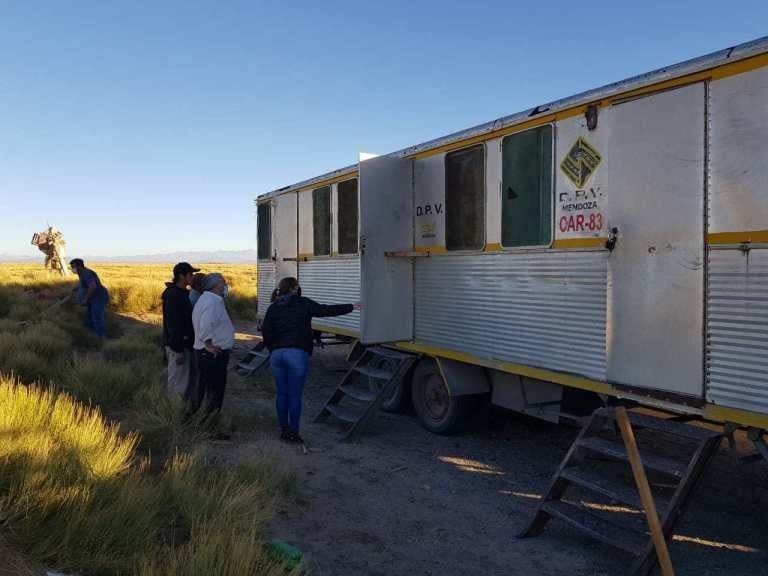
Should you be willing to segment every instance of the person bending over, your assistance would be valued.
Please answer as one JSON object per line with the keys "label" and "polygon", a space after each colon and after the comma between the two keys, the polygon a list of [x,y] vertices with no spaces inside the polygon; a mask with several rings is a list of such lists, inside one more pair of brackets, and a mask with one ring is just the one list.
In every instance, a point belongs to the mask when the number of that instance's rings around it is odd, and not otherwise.
{"label": "person bending over", "polygon": [[270,362],[277,388],[276,407],[279,424],[281,428],[281,439],[291,442],[303,443],[299,433],[303,389],[308,371],[308,364],[313,348],[313,334],[311,323],[312,317],[328,317],[345,315],[360,307],[356,304],[322,305],[301,295],[300,287],[296,278],[289,277],[281,280],[275,298],[266,313],[262,327],[262,333],[265,345],[270,352]]}
{"label": "person bending over", "polygon": [[109,301],[109,294],[94,271],[86,267],[84,261],[78,257],[70,261],[71,270],[79,276],[79,287],[77,295],[77,299],[80,304],[86,307],[86,325],[100,338],[104,339],[106,335],[106,308]]}

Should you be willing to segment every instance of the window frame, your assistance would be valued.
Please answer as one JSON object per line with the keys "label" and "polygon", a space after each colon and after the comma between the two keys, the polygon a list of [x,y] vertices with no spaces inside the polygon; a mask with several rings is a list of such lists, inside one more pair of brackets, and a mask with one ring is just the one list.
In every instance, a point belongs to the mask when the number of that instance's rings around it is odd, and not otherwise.
{"label": "window frame", "polygon": [[[333,250],[333,225],[332,202],[332,185],[329,184],[312,189],[312,249],[312,258],[328,258],[332,256]],[[327,190],[328,204],[327,220],[328,230],[328,253],[318,254],[315,230],[316,224],[316,213],[315,209],[316,203],[315,196],[317,192]]]}
{"label": "window frame", "polygon": [[[504,135],[500,138],[499,145],[499,169],[500,173],[499,186],[499,243],[502,251],[521,251],[552,248],[555,242],[556,198],[556,185],[557,181],[556,172],[556,125],[552,122],[547,122],[542,124],[524,129]],[[504,225],[503,214],[504,175],[503,177],[504,160],[503,149],[504,142],[507,138],[522,134],[529,131],[539,129],[545,126],[550,126],[552,131],[551,148],[551,156],[550,177],[551,181],[550,198],[551,203],[550,216],[550,237],[548,243],[505,246],[503,243],[503,227]]]}
{"label": "window frame", "polygon": [[[333,256],[346,257],[352,257],[360,254],[360,241],[359,237],[360,223],[359,180],[359,176],[355,176],[336,183],[336,252]],[[356,197],[355,206],[356,208],[355,251],[351,252],[342,252],[342,238],[341,215],[341,196],[340,189],[341,185],[355,180],[355,193]]]}
{"label": "window frame", "polygon": [[[257,261],[274,261],[274,246],[272,230],[272,217],[273,213],[272,206],[273,203],[271,199],[264,202],[257,203]],[[261,233],[259,213],[263,206],[267,208],[268,216],[267,220],[269,225],[269,232],[268,236],[269,242],[268,256],[262,257],[261,245],[260,241],[261,237]]]}
{"label": "window frame", "polygon": [[[485,252],[487,247],[488,227],[487,217],[488,203],[488,188],[487,184],[488,170],[488,148],[486,140],[481,142],[448,151],[443,155],[443,191],[444,213],[444,247],[447,254],[475,254]],[[483,228],[482,241],[480,247],[476,248],[468,248],[452,249],[448,248],[448,220],[447,216],[448,184],[447,160],[449,155],[454,153],[468,150],[474,148],[482,148],[482,153],[483,169],[482,204],[483,204],[481,221]]]}

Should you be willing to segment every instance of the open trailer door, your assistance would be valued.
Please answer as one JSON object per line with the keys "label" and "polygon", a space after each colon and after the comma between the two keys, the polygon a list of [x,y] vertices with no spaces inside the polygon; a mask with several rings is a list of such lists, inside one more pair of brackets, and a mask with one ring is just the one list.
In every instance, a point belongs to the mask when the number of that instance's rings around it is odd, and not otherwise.
{"label": "open trailer door", "polygon": [[413,261],[407,257],[386,255],[393,252],[410,252],[413,248],[413,213],[411,161],[403,158],[383,156],[362,160],[359,167],[360,204],[361,300],[362,304],[360,337],[363,344],[370,344],[411,340],[413,336]]}
{"label": "open trailer door", "polygon": [[275,274],[275,283],[286,277],[298,277],[298,267],[297,263],[298,255],[298,200],[296,191],[278,195],[273,200],[273,231],[276,269]]}

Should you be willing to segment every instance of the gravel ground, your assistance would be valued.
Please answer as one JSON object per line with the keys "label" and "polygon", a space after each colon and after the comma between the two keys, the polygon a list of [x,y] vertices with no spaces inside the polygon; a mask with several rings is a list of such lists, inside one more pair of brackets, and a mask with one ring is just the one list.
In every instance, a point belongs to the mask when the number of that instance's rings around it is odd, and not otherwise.
{"label": "gravel ground", "polygon": [[[422,429],[413,415],[381,413],[356,443],[338,443],[339,426],[310,423],[343,374],[347,347],[330,347],[316,352],[305,392],[303,434],[307,442],[306,455],[294,446],[281,445],[279,451],[295,463],[298,479],[298,499],[282,502],[271,527],[274,535],[303,549],[312,575],[479,575],[502,574],[573,575],[624,574],[630,557],[584,537],[561,522],[551,521],[541,536],[517,540],[516,535],[526,524],[540,495],[576,435],[574,428],[554,425],[496,409],[471,432],[455,437],[440,437]],[[751,452],[742,437],[735,454],[723,444],[678,527],[670,550],[677,575],[709,575],[730,574],[768,575],[768,466],[763,462],[748,464],[737,462],[737,455]],[[269,374],[261,374],[235,386],[228,400],[242,410],[270,411],[273,403],[273,388]],[[238,449],[259,448],[257,439],[238,438]]]}

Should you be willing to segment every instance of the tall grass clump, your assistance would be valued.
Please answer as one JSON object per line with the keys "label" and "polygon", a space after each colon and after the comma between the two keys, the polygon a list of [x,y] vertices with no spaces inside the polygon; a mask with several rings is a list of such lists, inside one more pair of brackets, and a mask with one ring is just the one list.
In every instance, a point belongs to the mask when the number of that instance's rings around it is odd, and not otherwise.
{"label": "tall grass clump", "polygon": [[137,435],[120,435],[116,425],[107,423],[95,408],[86,407],[65,394],[22,384],[7,376],[0,378],[0,517],[12,527],[13,544],[39,563],[85,575],[147,574],[194,575],[286,574],[263,550],[264,525],[270,514],[276,485],[262,474],[270,468],[267,460],[226,468],[212,466],[199,456],[178,454],[158,476],[149,475],[136,459]]}

